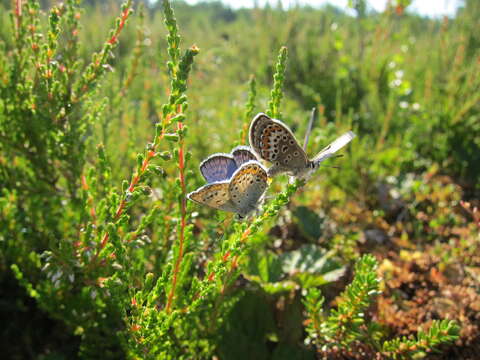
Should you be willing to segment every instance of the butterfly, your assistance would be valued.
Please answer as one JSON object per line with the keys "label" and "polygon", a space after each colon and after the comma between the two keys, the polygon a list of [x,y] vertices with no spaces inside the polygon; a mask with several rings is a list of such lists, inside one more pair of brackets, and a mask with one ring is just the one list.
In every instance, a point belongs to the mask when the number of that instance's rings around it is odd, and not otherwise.
{"label": "butterfly", "polygon": [[278,120],[272,119],[263,113],[259,113],[255,117],[250,125],[249,136],[250,145],[259,158],[270,162],[273,164],[268,170],[268,176],[272,177],[280,173],[286,172],[298,178],[306,179],[318,168],[321,162],[331,157],[340,149],[350,142],[356,136],[353,132],[349,131],[338,138],[317,154],[314,158],[310,160],[305,152],[299,144],[292,132],[284,123]]}
{"label": "butterfly", "polygon": [[206,205],[212,208],[235,213],[241,219],[247,216],[251,212],[257,209],[258,203],[265,192],[268,184],[267,179],[267,171],[263,165],[258,162],[254,153],[247,146],[240,146],[233,149],[231,154],[216,153],[212,155],[203,161],[200,165],[200,170],[207,182],[207,184],[188,194],[187,198],[202,205]]}

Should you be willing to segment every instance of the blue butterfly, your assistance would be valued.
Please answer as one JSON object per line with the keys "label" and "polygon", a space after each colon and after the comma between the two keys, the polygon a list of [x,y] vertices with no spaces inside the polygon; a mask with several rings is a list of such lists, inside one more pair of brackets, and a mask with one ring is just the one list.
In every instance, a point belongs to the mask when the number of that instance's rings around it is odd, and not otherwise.
{"label": "blue butterfly", "polygon": [[268,176],[272,177],[280,173],[289,173],[295,177],[308,179],[311,175],[320,165],[324,161],[329,158],[333,157],[335,153],[349,143],[356,135],[351,131],[346,132],[326,147],[311,159],[306,154],[287,125],[280,121],[269,117],[262,113],[258,113],[252,121],[249,133],[249,138],[250,144],[254,152],[262,159],[271,162],[272,166],[268,170]]}
{"label": "blue butterfly", "polygon": [[187,195],[188,199],[212,208],[235,213],[241,218],[245,217],[251,212],[257,208],[259,201],[267,189],[267,171],[263,165],[258,162],[256,157],[249,147],[244,146],[240,146],[233,149],[231,154],[218,153],[212,155],[203,161],[200,165],[200,171],[208,183]]}

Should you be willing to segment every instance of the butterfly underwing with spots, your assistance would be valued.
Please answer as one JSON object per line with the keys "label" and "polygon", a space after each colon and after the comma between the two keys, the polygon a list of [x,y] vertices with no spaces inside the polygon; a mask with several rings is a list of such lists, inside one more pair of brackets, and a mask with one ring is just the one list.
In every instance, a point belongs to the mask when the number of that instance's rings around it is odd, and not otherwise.
{"label": "butterfly underwing with spots", "polygon": [[239,218],[243,218],[253,211],[257,209],[258,204],[267,188],[267,170],[258,161],[252,160],[241,164],[239,168],[235,170],[230,179],[211,182],[188,194],[187,198],[202,205],[206,205],[215,209],[236,213]]}
{"label": "butterfly underwing with spots", "polygon": [[276,119],[272,119],[263,113],[259,113],[253,120],[250,127],[249,136],[250,145],[259,158],[270,162],[273,164],[268,170],[268,175],[272,177],[280,173],[286,172],[298,178],[306,179],[319,167],[320,163],[334,155],[334,153],[347,144],[355,137],[354,133],[350,131],[341,136],[325,148],[311,160],[307,156],[305,152],[299,144],[292,132],[284,123]]}

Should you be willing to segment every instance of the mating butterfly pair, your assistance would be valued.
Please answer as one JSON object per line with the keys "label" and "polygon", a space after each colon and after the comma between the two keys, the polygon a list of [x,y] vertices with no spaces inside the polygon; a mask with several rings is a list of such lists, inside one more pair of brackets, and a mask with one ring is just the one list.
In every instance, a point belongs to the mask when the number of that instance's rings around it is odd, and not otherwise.
{"label": "mating butterfly pair", "polygon": [[[232,150],[231,154],[218,153],[209,157],[200,164],[200,171],[208,183],[187,195],[189,199],[201,204],[217,209],[236,213],[240,218],[244,217],[257,208],[257,204],[267,189],[268,184],[267,178],[284,172],[289,173],[295,177],[307,179],[318,167],[320,163],[329,158],[336,152],[351,141],[355,136],[354,132],[349,131],[338,138],[310,160],[288,127],[279,120],[272,119],[263,113],[259,113],[252,121],[249,132],[249,138],[251,149],[245,146],[241,146]],[[268,170],[258,161],[257,157],[273,164]]]}

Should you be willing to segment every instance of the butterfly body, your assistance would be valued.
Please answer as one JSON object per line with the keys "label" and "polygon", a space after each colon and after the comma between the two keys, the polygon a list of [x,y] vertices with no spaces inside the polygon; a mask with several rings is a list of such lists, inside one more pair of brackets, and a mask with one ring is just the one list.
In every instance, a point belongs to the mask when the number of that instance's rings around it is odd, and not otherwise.
{"label": "butterfly body", "polygon": [[258,204],[262,197],[267,187],[267,170],[256,160],[256,156],[252,153],[248,147],[240,146],[232,150],[232,154],[226,154],[218,153],[209,157],[200,164],[200,170],[208,183],[195,191],[188,194],[187,197],[191,200],[203,205],[206,205],[212,208],[235,213],[241,218],[245,217],[251,212],[257,209]]}
{"label": "butterfly body", "polygon": [[273,119],[262,113],[255,117],[250,126],[249,137],[250,143],[255,153],[261,158],[272,163],[272,165],[268,170],[268,175],[272,177],[280,173],[286,172],[295,177],[300,178],[307,178],[319,167],[320,163],[328,158],[332,157],[335,152],[352,140],[355,136],[354,132],[349,131],[330,144],[312,159],[309,159],[307,155],[298,142],[290,129],[283,122]]}

